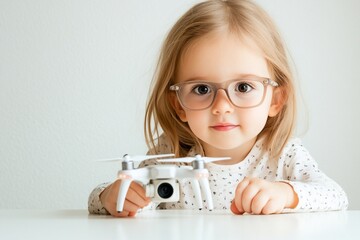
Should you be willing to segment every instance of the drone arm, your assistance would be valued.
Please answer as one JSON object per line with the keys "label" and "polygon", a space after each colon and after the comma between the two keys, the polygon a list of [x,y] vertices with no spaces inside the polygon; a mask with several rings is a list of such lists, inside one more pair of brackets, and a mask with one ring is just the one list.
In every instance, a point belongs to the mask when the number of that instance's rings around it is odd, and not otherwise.
{"label": "drone arm", "polygon": [[149,181],[151,178],[151,172],[149,167],[142,167],[144,168],[139,168],[131,171],[131,173],[129,173],[135,181],[142,183],[144,185],[146,185]]}
{"label": "drone arm", "polygon": [[195,195],[195,198],[197,202],[198,208],[201,210],[203,208],[202,201],[201,192],[199,183],[197,179],[192,179],[191,182],[192,188]]}

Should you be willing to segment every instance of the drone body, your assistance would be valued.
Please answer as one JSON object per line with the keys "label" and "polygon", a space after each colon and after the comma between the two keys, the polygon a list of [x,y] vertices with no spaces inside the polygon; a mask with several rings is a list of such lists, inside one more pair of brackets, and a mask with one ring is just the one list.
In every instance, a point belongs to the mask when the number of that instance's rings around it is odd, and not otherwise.
{"label": "drone body", "polygon": [[199,210],[203,208],[202,199],[203,195],[208,204],[208,209],[213,210],[213,203],[208,179],[209,173],[205,166],[206,162],[225,160],[230,158],[209,158],[198,155],[194,157],[162,159],[158,159],[159,162],[172,162],[186,162],[191,163],[192,166],[178,166],[174,164],[170,164],[152,165],[141,168],[134,168],[134,161],[173,156],[173,154],[167,154],[165,155],[156,155],[140,156],[131,158],[129,155],[125,155],[122,160],[122,170],[118,171],[118,177],[121,181],[118,194],[117,205],[117,211],[120,212],[123,210],[125,200],[127,192],[132,181],[141,182],[145,187],[147,197],[151,197],[153,202],[174,202],[179,200],[179,192],[180,190],[178,181],[182,179],[189,179],[194,193]]}

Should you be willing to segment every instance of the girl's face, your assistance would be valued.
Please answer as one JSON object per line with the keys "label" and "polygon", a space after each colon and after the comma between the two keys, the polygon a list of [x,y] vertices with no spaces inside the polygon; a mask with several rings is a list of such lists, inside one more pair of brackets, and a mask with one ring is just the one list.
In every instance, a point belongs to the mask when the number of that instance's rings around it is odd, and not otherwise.
{"label": "girl's face", "polygon": [[[190,128],[193,132],[200,140],[207,156],[215,155],[222,156],[221,153],[225,154],[232,150],[243,151],[244,158],[255,143],[257,135],[261,132],[264,127],[268,117],[275,116],[280,110],[280,105],[278,99],[275,95],[278,91],[270,86],[265,86],[266,93],[264,101],[258,106],[251,108],[239,108],[233,105],[224,90],[219,89],[213,102],[209,108],[202,110],[190,110],[181,106],[175,95],[172,99],[173,105],[180,119],[185,122],[188,122]],[[254,76],[270,78],[270,75],[266,61],[260,50],[250,39],[246,38],[242,40],[238,37],[234,35],[223,32],[220,34],[211,34],[203,37],[193,43],[186,51],[180,61],[176,75],[177,83],[196,80],[213,83],[221,83],[231,80]],[[196,89],[203,92],[206,89]]]}

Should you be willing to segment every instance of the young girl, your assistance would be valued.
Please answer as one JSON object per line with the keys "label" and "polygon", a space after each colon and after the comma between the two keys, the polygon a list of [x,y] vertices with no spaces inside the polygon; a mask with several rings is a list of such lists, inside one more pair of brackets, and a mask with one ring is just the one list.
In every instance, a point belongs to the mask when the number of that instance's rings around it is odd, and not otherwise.
{"label": "young girl", "polygon": [[[208,1],[196,5],[183,15],[172,28],[163,44],[152,91],[147,107],[145,122],[145,135],[150,149],[149,154],[175,153],[176,157],[191,156],[198,154],[210,157],[231,157],[230,160],[208,163],[209,179],[215,209],[229,209],[235,214],[270,214],[288,211],[318,211],[346,209],[348,204],[346,195],[340,186],[319,170],[317,164],[298,139],[292,138],[296,114],[296,105],[293,78],[282,41],[275,26],[270,18],[259,6],[248,0],[230,0],[228,1]],[[120,214],[116,210],[116,202],[120,179],[111,184],[103,184],[94,189],[89,198],[89,213],[105,213],[120,217],[132,216],[150,203],[142,186],[133,181],[127,194],[124,209]],[[179,201],[174,203],[162,203],[157,207],[162,209],[181,208],[196,208],[195,197],[189,181],[180,181],[181,196]],[[141,166],[159,164],[155,159],[142,162]]]}

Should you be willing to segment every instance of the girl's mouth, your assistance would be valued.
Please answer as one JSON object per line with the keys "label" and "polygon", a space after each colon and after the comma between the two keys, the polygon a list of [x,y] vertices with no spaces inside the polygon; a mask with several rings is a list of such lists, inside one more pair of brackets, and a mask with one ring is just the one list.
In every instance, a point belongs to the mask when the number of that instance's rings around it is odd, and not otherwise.
{"label": "girl's mouth", "polygon": [[228,123],[220,123],[222,124],[217,124],[209,127],[211,128],[218,131],[228,131],[233,129],[239,126],[234,124]]}

